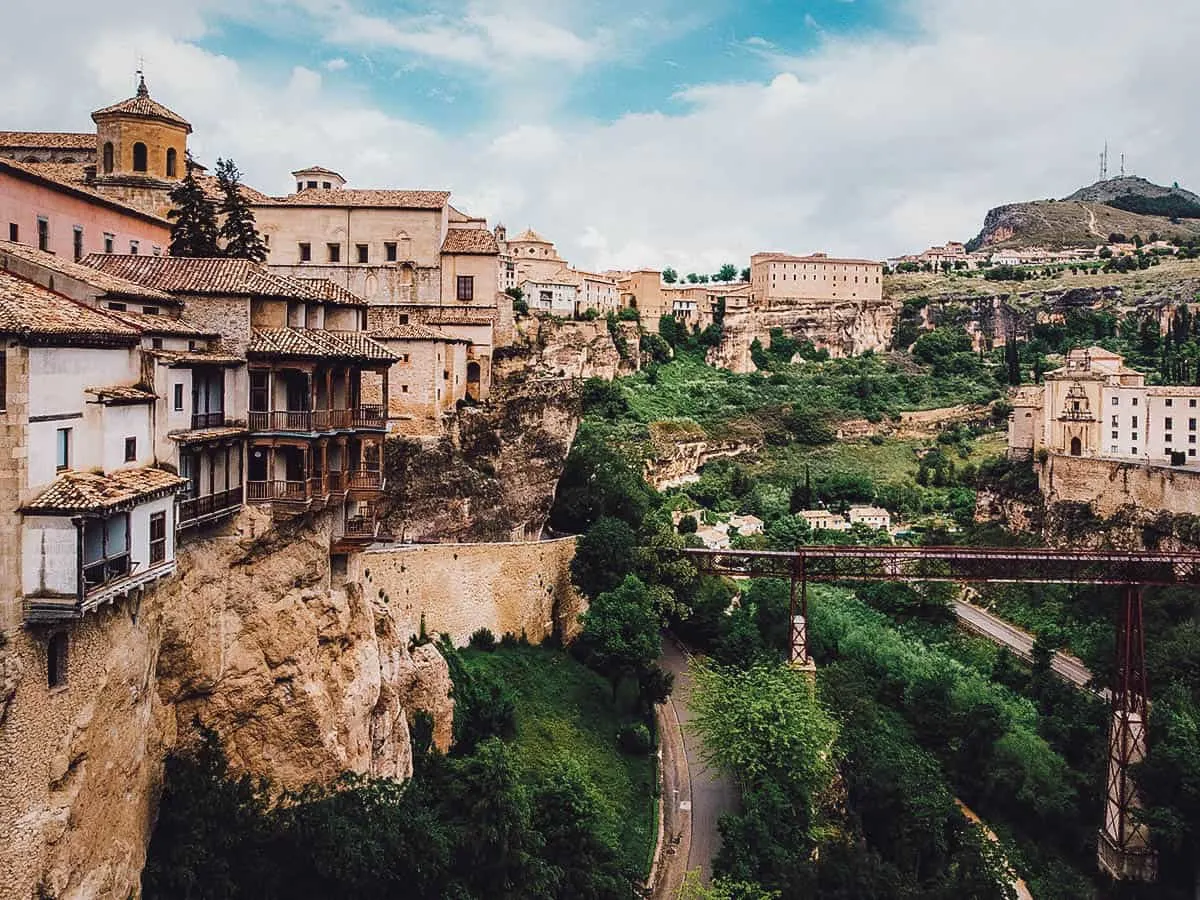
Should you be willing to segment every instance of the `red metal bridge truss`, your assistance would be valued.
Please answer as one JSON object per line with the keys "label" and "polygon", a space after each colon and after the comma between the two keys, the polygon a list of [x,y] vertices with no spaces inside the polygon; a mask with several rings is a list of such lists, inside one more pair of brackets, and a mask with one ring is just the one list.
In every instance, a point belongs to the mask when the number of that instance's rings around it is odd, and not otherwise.
{"label": "red metal bridge truss", "polygon": [[1147,745],[1148,696],[1144,648],[1142,589],[1147,586],[1200,586],[1200,553],[1141,551],[1074,551],[1016,548],[803,546],[794,551],[769,551],[686,549],[682,551],[704,573],[740,578],[765,577],[788,579],[791,585],[790,659],[796,666],[811,667],[807,631],[808,582],[871,582],[1107,585],[1125,587],[1117,616],[1116,670],[1111,697],[1112,716],[1108,744],[1107,796],[1098,845],[1098,865],[1117,879],[1153,881],[1157,876],[1157,862],[1146,827],[1132,813],[1140,804],[1128,768],[1145,757]]}

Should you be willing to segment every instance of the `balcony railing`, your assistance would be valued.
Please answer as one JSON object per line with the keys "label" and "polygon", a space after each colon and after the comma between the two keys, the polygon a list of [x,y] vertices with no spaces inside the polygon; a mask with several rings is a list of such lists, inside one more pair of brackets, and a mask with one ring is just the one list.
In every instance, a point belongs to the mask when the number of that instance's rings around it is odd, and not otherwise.
{"label": "balcony railing", "polygon": [[355,470],[347,473],[348,490],[369,491],[380,491],[383,487],[383,480],[382,473],[377,470]]}
{"label": "balcony railing", "polygon": [[325,432],[358,428],[382,429],[386,427],[386,417],[380,404],[370,404],[350,409],[252,411],[248,414],[250,431],[255,432],[286,432],[309,433]]}
{"label": "balcony railing", "polygon": [[242,488],[238,487],[227,491],[181,500],[179,504],[179,527],[185,527],[196,522],[226,514],[234,511],[243,505],[244,494]]}
{"label": "balcony railing", "polygon": [[247,499],[251,502],[279,501],[288,502],[304,502],[308,500],[307,488],[308,482],[304,480],[274,480],[270,481],[247,481]]}
{"label": "balcony railing", "polygon": [[346,519],[342,536],[346,538],[373,538],[378,534],[379,524],[373,517],[365,516],[351,516]]}
{"label": "balcony railing", "polygon": [[1063,411],[1060,416],[1060,420],[1075,421],[1091,421],[1095,418],[1091,411],[1085,410],[1080,410],[1068,409]]}
{"label": "balcony railing", "polygon": [[100,588],[109,583],[130,575],[130,556],[127,552],[122,554],[85,564],[82,569],[85,591],[89,593]]}
{"label": "balcony railing", "polygon": [[226,423],[224,410],[212,412],[202,413],[193,413],[191,420],[191,426],[192,430],[196,430],[221,427]]}

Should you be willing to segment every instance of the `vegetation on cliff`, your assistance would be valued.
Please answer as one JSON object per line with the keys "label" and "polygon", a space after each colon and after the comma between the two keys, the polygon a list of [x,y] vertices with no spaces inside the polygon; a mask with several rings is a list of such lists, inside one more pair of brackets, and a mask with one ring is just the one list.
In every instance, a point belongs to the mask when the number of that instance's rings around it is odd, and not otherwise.
{"label": "vegetation on cliff", "polygon": [[559,651],[518,645],[510,640],[491,650],[450,653],[457,697],[454,750],[446,757],[432,747],[430,722],[419,714],[413,724],[414,777],[407,782],[348,776],[335,783],[279,793],[265,780],[231,774],[216,734],[202,729],[193,747],[168,757],[164,792],[143,878],[144,897],[178,900],[353,897],[364,898],[516,898],[630,900],[645,871],[652,827],[653,762],[648,756],[621,752],[616,737],[629,717],[617,711],[603,680]]}

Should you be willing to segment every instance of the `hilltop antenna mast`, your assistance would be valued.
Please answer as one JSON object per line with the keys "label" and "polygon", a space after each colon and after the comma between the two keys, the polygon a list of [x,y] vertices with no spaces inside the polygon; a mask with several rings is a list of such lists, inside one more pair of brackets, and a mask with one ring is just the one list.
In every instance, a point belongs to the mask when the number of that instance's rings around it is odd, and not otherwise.
{"label": "hilltop antenna mast", "polygon": [[1100,155],[1100,181],[1106,180],[1108,176],[1108,150],[1107,139],[1105,142],[1103,151]]}
{"label": "hilltop antenna mast", "polygon": [[1125,178],[1125,154],[1123,151],[1121,155],[1121,159],[1120,170],[1121,178]]}

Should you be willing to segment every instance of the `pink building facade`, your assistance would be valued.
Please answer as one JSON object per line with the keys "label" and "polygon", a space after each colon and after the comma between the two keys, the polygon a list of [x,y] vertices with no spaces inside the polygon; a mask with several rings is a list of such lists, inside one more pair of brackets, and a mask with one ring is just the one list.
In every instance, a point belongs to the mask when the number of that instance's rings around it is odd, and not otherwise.
{"label": "pink building facade", "polygon": [[49,178],[18,163],[0,159],[0,240],[8,240],[39,248],[69,260],[77,260],[91,253],[166,255],[170,239],[170,223],[74,185]]}

